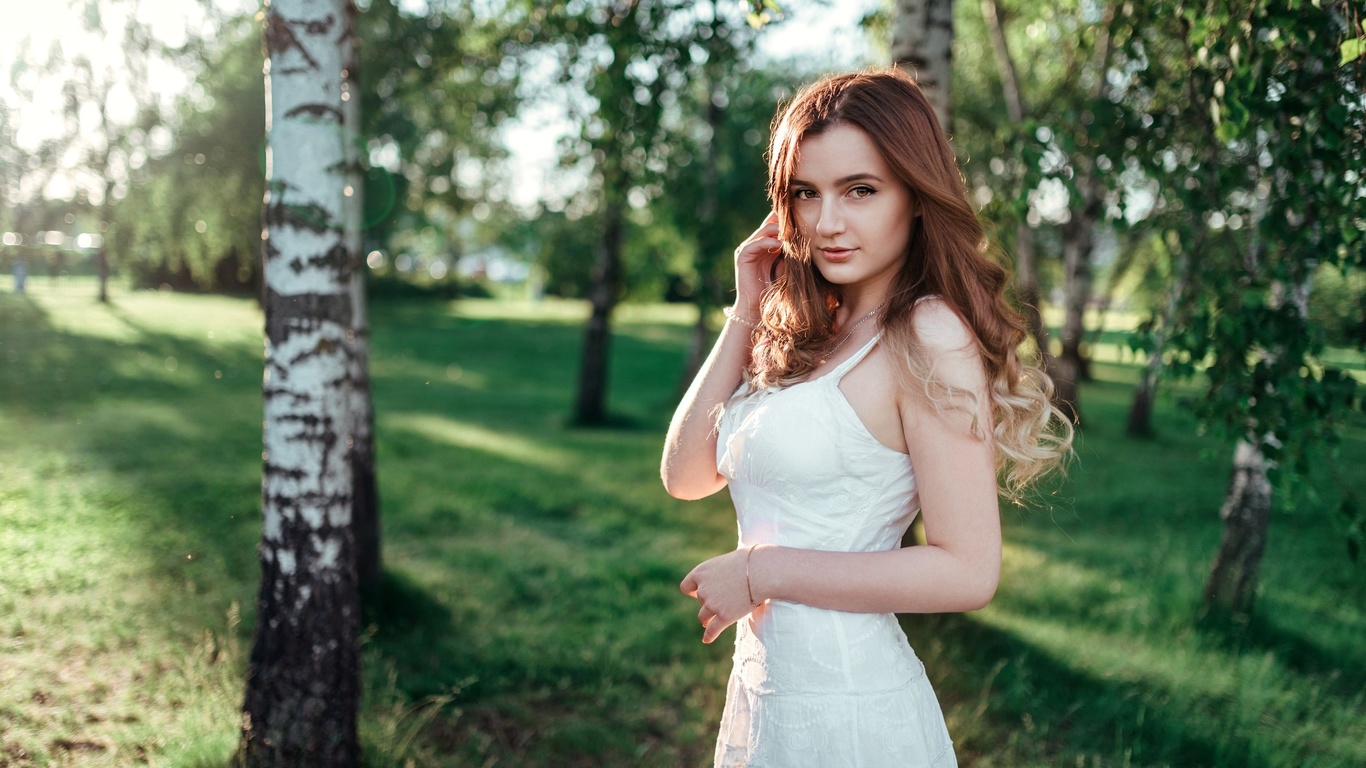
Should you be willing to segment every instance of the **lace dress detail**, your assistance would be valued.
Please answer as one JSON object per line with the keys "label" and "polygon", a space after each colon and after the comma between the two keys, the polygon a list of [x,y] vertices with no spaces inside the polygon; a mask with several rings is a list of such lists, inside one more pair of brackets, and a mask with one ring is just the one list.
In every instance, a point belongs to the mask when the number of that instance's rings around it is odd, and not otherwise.
{"label": "lace dress detail", "polygon": [[[784,601],[768,601],[737,624],[735,652],[714,760],[716,768],[945,768],[957,765],[940,707],[923,668],[893,615],[832,611]],[[869,433],[838,386],[842,377],[868,354],[880,338],[880,334],[830,373],[798,385],[749,393],[743,385],[728,404],[719,424],[718,469],[727,478],[739,523],[739,546],[770,544],[816,550],[866,552],[895,549],[919,509],[915,479],[908,457],[883,445]]]}

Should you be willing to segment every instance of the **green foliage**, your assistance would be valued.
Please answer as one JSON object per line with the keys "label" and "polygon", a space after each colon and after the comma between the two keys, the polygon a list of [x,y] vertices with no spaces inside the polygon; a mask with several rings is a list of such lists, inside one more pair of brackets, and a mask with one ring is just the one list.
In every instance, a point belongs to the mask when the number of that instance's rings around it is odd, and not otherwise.
{"label": "green foliage", "polygon": [[1366,276],[1360,269],[1345,274],[1341,269],[1328,265],[1321,265],[1315,274],[1311,289],[1310,324],[1322,329],[1325,341],[1329,346],[1366,349]]}
{"label": "green foliage", "polygon": [[171,125],[173,138],[170,148],[135,172],[128,194],[116,205],[110,245],[137,287],[156,287],[164,283],[183,289],[249,291],[259,283],[258,265],[261,240],[261,203],[264,192],[264,83],[260,74],[262,58],[258,23],[248,16],[224,20],[219,38],[214,44],[186,50],[186,64],[201,72],[196,89],[183,98]]}
{"label": "green foliage", "polygon": [[[695,297],[704,290],[710,293],[705,302],[712,306],[730,301],[725,295],[733,289],[733,260],[729,258],[735,247],[757,228],[771,208],[766,193],[767,175],[766,154],[769,126],[781,100],[793,94],[803,74],[785,69],[751,67],[742,56],[714,45],[711,50],[722,70],[712,90],[707,87],[710,78],[698,78],[680,98],[682,126],[673,142],[662,194],[651,209],[660,221],[672,223],[698,257],[674,268],[684,281],[685,294]],[[715,132],[708,124],[708,108],[715,99],[719,115]],[[713,220],[705,222],[702,213],[707,195],[713,195]],[[716,152],[714,178],[709,182],[706,166],[708,151]],[[721,59],[728,54],[738,60]]]}
{"label": "green foliage", "polygon": [[372,0],[364,5],[356,23],[359,40],[362,134],[354,138],[369,169],[365,190],[367,239],[386,248],[394,232],[436,225],[448,239],[457,239],[457,227],[477,202],[500,200],[507,188],[498,182],[499,163],[507,154],[497,139],[497,130],[517,111],[520,70],[502,55],[501,46],[518,33],[510,17],[477,9],[477,3],[463,1],[432,4],[421,14],[397,0]]}
{"label": "green foliage", "polygon": [[1181,373],[1203,368],[1210,383],[1197,408],[1205,421],[1235,435],[1274,435],[1263,450],[1280,468],[1304,472],[1307,445],[1332,438],[1342,410],[1357,407],[1355,380],[1324,364],[1324,329],[1310,321],[1315,297],[1307,294],[1317,271],[1328,266],[1346,275],[1362,267],[1361,231],[1366,228],[1366,195],[1359,169],[1366,165],[1366,143],[1363,139],[1362,62],[1339,66],[1338,43],[1347,32],[1352,7],[1347,3],[1306,4],[1268,0],[1239,11],[1217,4],[1202,8],[1178,2],[1126,6],[1126,52],[1134,73],[1130,92],[1143,99],[1153,128],[1143,148],[1151,157],[1146,170],[1159,183],[1166,210],[1185,221],[1171,224],[1178,244],[1190,250],[1194,289],[1188,292],[1170,339]]}

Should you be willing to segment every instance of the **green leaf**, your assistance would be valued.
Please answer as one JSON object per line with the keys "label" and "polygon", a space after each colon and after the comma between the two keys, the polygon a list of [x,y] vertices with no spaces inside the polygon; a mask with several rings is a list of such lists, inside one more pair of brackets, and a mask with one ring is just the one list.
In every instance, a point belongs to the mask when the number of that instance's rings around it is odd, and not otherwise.
{"label": "green leaf", "polygon": [[1339,64],[1340,66],[1352,63],[1366,54],[1366,36],[1345,40],[1340,47],[1341,59]]}

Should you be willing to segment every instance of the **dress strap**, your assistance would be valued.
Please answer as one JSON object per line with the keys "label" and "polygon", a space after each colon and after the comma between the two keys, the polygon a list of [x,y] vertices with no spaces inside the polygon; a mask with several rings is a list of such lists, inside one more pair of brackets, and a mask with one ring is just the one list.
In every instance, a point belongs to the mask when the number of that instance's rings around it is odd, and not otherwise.
{"label": "dress strap", "polygon": [[847,359],[841,363],[826,376],[837,384],[842,377],[850,370],[858,364],[873,348],[880,339],[882,335],[881,330],[862,347]]}

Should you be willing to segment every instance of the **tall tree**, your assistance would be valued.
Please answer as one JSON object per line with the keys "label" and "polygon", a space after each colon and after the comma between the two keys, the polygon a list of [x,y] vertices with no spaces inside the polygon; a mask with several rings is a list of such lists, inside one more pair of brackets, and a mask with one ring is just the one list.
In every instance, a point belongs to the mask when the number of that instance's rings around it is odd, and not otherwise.
{"label": "tall tree", "polygon": [[354,320],[349,276],[353,265],[342,233],[347,172],[343,135],[342,54],[353,29],[345,0],[275,0],[266,8],[267,181],[265,259],[266,365],[264,388],[263,527],[260,552],[262,578],[245,695],[239,761],[246,766],[353,766],[358,762],[357,713],[360,693],[358,647],[359,604],[352,525],[352,467],[346,442],[352,422],[353,385],[348,334]]}
{"label": "tall tree", "polygon": [[[1201,155],[1170,133],[1152,133],[1149,151],[1166,159],[1173,171],[1190,170],[1174,187],[1200,194],[1173,198],[1185,206],[1185,219],[1200,221],[1212,231],[1202,252],[1191,254],[1194,283],[1168,337],[1178,371],[1192,374],[1201,363],[1209,386],[1197,407],[1204,418],[1239,439],[1227,495],[1220,514],[1225,529],[1206,586],[1206,605],[1219,612],[1251,611],[1268,538],[1275,481],[1301,475],[1311,465],[1311,446],[1332,439],[1338,414],[1354,401],[1355,381],[1324,363],[1322,331],[1308,323],[1308,285],[1319,265],[1330,264],[1346,272],[1362,268],[1361,222],[1366,219],[1366,188],[1359,171],[1366,166],[1366,111],[1362,99],[1366,59],[1361,56],[1361,8],[1350,2],[1327,2],[1313,7],[1290,0],[1258,0],[1245,8],[1169,0],[1130,7],[1158,37],[1179,39],[1189,52],[1190,102],[1170,115],[1176,121],[1208,114],[1207,151],[1217,152],[1216,173],[1199,173]],[[1140,67],[1132,70],[1146,89],[1158,75]],[[1148,61],[1147,45],[1134,53],[1133,61]]]}
{"label": "tall tree", "polygon": [[[1036,344],[1037,353],[1051,373],[1054,365],[1049,349],[1048,332],[1044,324],[1040,307],[1039,270],[1039,254],[1034,230],[1023,215],[1016,215],[1012,253],[1015,260],[1015,282],[1017,297],[1025,313],[1029,334]],[[1006,14],[999,0],[981,0],[980,5],[1000,77],[1002,99],[1006,107],[1007,116],[1015,130],[1023,129],[1030,113],[1024,97],[1014,56],[1011,50],[1006,32]]]}
{"label": "tall tree", "polygon": [[[724,300],[722,269],[730,270],[729,260],[722,258],[744,234],[735,232],[723,210],[746,213],[750,222],[761,219],[766,204],[759,142],[746,141],[744,134],[754,137],[753,111],[772,113],[772,99],[760,98],[764,86],[771,88],[769,75],[750,72],[745,63],[756,39],[755,34],[732,3],[712,0],[708,16],[698,21],[705,26],[693,57],[703,59],[699,78],[690,95],[695,97],[697,114],[689,126],[696,142],[676,141],[689,155],[671,158],[670,171],[674,176],[665,197],[673,198],[670,208],[676,225],[695,241],[693,301],[697,309],[689,354],[679,385],[685,388],[699,369],[712,345],[712,334],[709,321],[717,305]],[[733,102],[739,109],[743,132],[730,125]],[[761,87],[745,90],[742,83],[753,83],[757,77]],[[701,155],[700,170],[695,161]]]}
{"label": "tall tree", "polygon": [[528,28],[526,38],[563,53],[562,84],[586,80],[585,94],[570,100],[579,105],[571,110],[580,130],[569,159],[583,163],[588,173],[597,235],[589,288],[590,316],[587,320],[573,418],[576,423],[590,425],[608,422],[608,386],[612,315],[622,290],[623,249],[630,210],[645,206],[658,191],[667,145],[666,106],[686,81],[692,41],[699,27],[690,16],[696,10],[684,0],[618,0],[582,7],[525,3]]}
{"label": "tall tree", "polygon": [[945,133],[952,133],[951,117],[952,52],[954,35],[953,0],[896,0],[892,26],[892,43],[891,52],[894,64],[907,69],[922,85]]}

